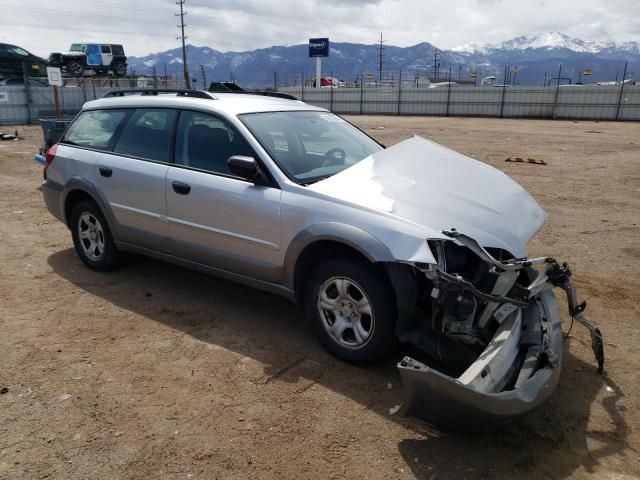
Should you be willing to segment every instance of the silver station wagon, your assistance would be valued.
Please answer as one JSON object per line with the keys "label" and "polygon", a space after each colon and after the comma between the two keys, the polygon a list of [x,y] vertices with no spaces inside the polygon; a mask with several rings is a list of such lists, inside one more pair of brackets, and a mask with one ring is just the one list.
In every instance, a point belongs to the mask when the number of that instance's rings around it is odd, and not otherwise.
{"label": "silver station wagon", "polygon": [[403,402],[391,412],[416,417],[447,430],[487,429],[531,409],[549,397],[558,382],[562,363],[562,327],[553,288],[565,290],[570,316],[589,328],[600,370],[604,360],[600,331],[583,314],[585,304],[577,301],[568,266],[548,257],[527,259],[526,244],[545,222],[547,214],[523,188],[498,170],[417,136],[386,148],[340,117],[282,94],[223,93],[183,90],[113,91],[104,98],[86,103],[61,140],[47,151],[43,194],[48,210],[70,228],[77,254],[90,269],[108,270],[122,262],[124,252],[134,252],[193,268],[284,296],[302,304],[320,342],[336,357],[362,366],[382,359],[398,348],[410,353],[398,363],[404,390]]}

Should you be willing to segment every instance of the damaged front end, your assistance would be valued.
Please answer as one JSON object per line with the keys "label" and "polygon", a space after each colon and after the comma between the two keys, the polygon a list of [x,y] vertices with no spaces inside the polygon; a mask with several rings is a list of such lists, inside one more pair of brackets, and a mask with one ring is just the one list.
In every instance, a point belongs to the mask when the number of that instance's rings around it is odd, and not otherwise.
{"label": "damaged front end", "polygon": [[514,259],[504,250],[483,248],[473,239],[453,229],[442,233],[449,239],[429,240],[429,246],[437,260],[437,264],[413,264],[419,272],[419,285],[422,295],[416,320],[399,326],[398,339],[416,351],[416,355],[406,356],[398,365],[404,388],[403,402],[391,412],[414,417],[450,431],[490,430],[504,421],[529,411],[547,399],[553,391],[559,379],[561,369],[563,337],[560,314],[552,288],[559,287],[566,292],[570,316],[590,330],[593,349],[601,372],[604,361],[602,338],[599,329],[582,314],[586,303],[578,304],[569,268],[566,264],[559,265],[553,258]]}

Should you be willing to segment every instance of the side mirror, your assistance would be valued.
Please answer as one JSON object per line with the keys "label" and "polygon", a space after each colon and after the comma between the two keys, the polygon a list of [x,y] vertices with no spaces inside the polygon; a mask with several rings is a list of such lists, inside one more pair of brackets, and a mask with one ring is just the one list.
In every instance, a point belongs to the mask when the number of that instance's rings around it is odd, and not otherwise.
{"label": "side mirror", "polygon": [[229,170],[232,174],[247,180],[253,181],[258,173],[258,168],[256,160],[252,157],[246,156],[236,155],[228,158],[228,166]]}

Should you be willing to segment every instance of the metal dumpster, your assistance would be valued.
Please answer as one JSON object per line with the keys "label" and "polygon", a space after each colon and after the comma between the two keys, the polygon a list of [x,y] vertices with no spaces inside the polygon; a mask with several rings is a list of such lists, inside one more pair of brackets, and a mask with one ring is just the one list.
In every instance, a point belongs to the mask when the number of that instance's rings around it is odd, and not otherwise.
{"label": "metal dumpster", "polygon": [[59,141],[67,127],[73,119],[69,117],[60,119],[52,118],[40,118],[39,121],[43,131],[44,145],[45,151]]}

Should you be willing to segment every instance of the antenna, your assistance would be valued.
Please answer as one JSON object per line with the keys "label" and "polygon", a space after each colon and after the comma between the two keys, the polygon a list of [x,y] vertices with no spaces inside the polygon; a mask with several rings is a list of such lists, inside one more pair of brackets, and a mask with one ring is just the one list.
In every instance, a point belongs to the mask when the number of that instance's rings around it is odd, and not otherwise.
{"label": "antenna", "polygon": [[379,55],[378,53],[379,59],[378,63],[379,77],[379,81],[380,85],[382,83],[383,61],[384,53],[383,53],[385,48],[383,45],[384,42],[382,32],[380,35],[379,45],[378,50],[379,48]]}
{"label": "antenna", "polygon": [[185,85],[187,89],[191,89],[190,81],[187,64],[187,58],[185,42],[186,38],[185,33],[185,29],[186,25],[184,22],[184,15],[188,14],[183,10],[183,6],[186,0],[177,0],[175,4],[179,5],[180,12],[174,15],[180,17],[180,24],[176,26],[181,29],[181,35],[175,38],[181,40],[182,44],[182,50],[183,70]]}

